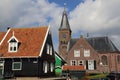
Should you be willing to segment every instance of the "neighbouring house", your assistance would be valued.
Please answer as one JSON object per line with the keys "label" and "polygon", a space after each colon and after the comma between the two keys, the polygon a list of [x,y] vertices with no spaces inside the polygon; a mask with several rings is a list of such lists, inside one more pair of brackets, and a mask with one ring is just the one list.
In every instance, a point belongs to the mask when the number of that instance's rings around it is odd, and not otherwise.
{"label": "neighbouring house", "polygon": [[81,79],[84,75],[85,77],[86,72],[84,66],[83,65],[81,66],[77,65],[79,66],[74,66],[67,65],[63,66],[62,76],[66,76],[71,78],[72,80],[76,78],[79,79]]}
{"label": "neighbouring house", "polygon": [[66,63],[64,59],[56,52],[55,53],[55,70],[56,76],[61,76],[62,74],[62,66]]}
{"label": "neighbouring house", "polygon": [[50,27],[44,26],[40,26],[42,27],[30,28],[11,28],[6,32],[0,32],[0,75],[6,78],[13,77],[33,77],[50,76],[54,76],[55,58],[54,49],[52,40],[52,36],[50,31]]}
{"label": "neighbouring house", "polygon": [[65,60],[68,66],[84,66],[84,69],[89,73],[99,73],[115,71],[120,71],[120,52],[113,43],[107,36],[97,37],[88,37],[84,38],[81,34],[79,38],[73,38],[71,37],[72,31],[70,27],[69,22],[67,16],[66,10],[64,9],[62,16],[61,24],[59,30],[59,45],[58,49],[59,53]]}

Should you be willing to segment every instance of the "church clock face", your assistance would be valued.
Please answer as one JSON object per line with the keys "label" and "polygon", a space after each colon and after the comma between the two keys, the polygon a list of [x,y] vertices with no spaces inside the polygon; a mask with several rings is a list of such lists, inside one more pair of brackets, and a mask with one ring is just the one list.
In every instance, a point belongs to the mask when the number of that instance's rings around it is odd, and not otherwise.
{"label": "church clock face", "polygon": [[63,38],[66,38],[66,34],[63,34]]}

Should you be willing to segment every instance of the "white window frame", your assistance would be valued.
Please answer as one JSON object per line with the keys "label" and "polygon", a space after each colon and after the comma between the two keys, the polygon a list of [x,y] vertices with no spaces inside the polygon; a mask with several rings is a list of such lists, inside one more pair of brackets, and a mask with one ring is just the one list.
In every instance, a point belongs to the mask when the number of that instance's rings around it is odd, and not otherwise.
{"label": "white window frame", "polygon": [[94,60],[88,60],[88,70],[95,70],[94,68],[95,64],[94,66]]}
{"label": "white window frame", "polygon": [[[14,32],[13,30],[13,35],[8,41],[9,45],[8,48],[8,52],[17,52],[18,50],[18,42],[19,42],[15,36],[14,37]],[[14,42],[15,41],[11,42],[11,40],[14,39],[16,41]],[[10,44],[13,43],[15,45]],[[16,50],[13,49],[16,48]],[[12,46],[12,51],[11,49]]]}
{"label": "white window frame", "polygon": [[50,46],[50,55],[52,55],[52,46]]}
{"label": "white window frame", "polygon": [[[78,65],[82,64],[83,66],[84,64],[84,60],[78,60]],[[83,61],[82,62],[82,63],[79,62]]]}
{"label": "white window frame", "polygon": [[50,47],[48,43],[47,45],[47,54],[49,54],[50,50],[49,52],[49,47]]}
{"label": "white window frame", "polygon": [[80,57],[80,50],[74,50],[74,57]]}
{"label": "white window frame", "polygon": [[48,72],[48,68],[47,70],[48,66],[47,63],[48,65],[47,61],[44,61],[43,64],[43,69],[44,73],[47,73]]}
{"label": "white window frame", "polygon": [[90,49],[84,49],[84,57],[90,57]]}
{"label": "white window frame", "polygon": [[54,69],[54,64],[51,62],[50,65],[50,69],[52,73]]}
{"label": "white window frame", "polygon": [[4,61],[0,61],[0,68],[2,71],[2,76],[4,73]]}
{"label": "white window frame", "polygon": [[[8,51],[11,52],[17,52],[18,48],[18,42],[9,42],[9,47]],[[16,50],[13,49],[16,48]],[[11,49],[12,47],[12,51]]]}
{"label": "white window frame", "polygon": [[[75,60],[71,60],[70,62],[71,66],[76,66],[77,65],[77,61]],[[74,61],[75,63],[76,64],[73,63]]]}
{"label": "white window frame", "polygon": [[[12,65],[12,70],[22,70],[22,62],[13,62]],[[20,68],[18,69],[14,69],[14,65],[15,63],[19,63],[20,64]]]}

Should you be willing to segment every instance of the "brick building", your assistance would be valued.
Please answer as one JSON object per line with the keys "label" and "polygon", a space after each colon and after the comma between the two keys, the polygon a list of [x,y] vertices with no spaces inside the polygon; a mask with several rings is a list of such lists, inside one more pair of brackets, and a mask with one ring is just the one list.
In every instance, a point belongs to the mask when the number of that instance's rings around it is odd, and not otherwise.
{"label": "brick building", "polygon": [[81,35],[79,38],[75,39],[71,37],[72,31],[70,27],[67,15],[65,8],[62,16],[61,24],[59,30],[59,45],[58,50],[60,55],[66,60],[67,64],[67,65],[72,66],[84,66],[84,68],[86,71],[92,73],[90,72],[96,73],[103,72],[120,71],[120,53],[119,51],[113,43],[109,38],[108,36],[96,37],[91,37],[85,38]]}

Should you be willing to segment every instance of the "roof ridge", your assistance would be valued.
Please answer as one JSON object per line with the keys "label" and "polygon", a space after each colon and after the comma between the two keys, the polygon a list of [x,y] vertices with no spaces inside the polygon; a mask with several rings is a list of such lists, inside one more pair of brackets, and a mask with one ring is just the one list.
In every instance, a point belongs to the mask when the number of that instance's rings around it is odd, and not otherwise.
{"label": "roof ridge", "polygon": [[11,28],[12,29],[35,29],[48,27],[49,26],[40,26],[38,27],[21,27],[23,28],[19,27]]}

